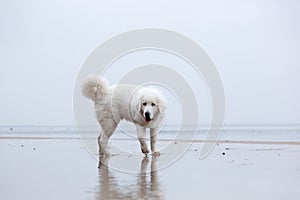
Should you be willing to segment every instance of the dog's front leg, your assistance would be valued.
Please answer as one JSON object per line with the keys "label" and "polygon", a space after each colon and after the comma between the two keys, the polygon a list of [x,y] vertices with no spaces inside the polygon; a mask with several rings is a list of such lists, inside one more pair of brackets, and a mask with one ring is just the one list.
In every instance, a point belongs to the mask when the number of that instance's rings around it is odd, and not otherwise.
{"label": "dog's front leg", "polygon": [[158,128],[152,128],[150,129],[151,145],[151,150],[154,156],[158,156],[161,154],[157,151],[156,150],[156,143],[158,131]]}
{"label": "dog's front leg", "polygon": [[142,152],[145,154],[149,153],[149,151],[147,147],[146,140],[146,130],[145,128],[140,126],[136,126],[137,128],[137,133],[138,139],[140,143]]}

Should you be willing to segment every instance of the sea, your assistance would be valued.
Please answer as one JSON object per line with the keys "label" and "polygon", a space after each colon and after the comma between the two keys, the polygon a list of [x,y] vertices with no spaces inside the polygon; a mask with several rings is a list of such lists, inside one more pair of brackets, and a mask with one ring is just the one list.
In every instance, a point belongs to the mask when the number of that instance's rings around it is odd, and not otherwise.
{"label": "sea", "polygon": [[[176,138],[176,135],[181,134],[192,135],[190,138],[195,140],[200,139],[201,140],[206,138],[210,134],[215,134],[218,140],[239,140],[246,141],[250,140],[261,141],[283,141],[300,142],[300,125],[296,124],[291,125],[225,125],[222,127],[210,126],[197,126],[199,127],[188,125],[184,126],[176,125],[165,125],[160,131],[158,138]],[[9,125],[5,126],[0,126],[0,138],[12,138],[16,137],[21,138],[32,138],[36,137],[41,138],[80,138],[85,135],[88,135],[92,137],[96,137],[99,135],[100,129],[97,125],[86,125],[82,126],[66,125]],[[115,130],[114,138],[136,138],[134,126],[120,126]]]}

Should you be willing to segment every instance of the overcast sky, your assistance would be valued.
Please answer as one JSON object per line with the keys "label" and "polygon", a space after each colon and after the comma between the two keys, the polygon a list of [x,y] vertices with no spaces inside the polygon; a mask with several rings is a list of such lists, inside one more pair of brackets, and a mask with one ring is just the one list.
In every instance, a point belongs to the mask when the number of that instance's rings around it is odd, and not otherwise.
{"label": "overcast sky", "polygon": [[[99,45],[113,36],[123,32],[135,29],[148,27],[169,29],[184,34],[202,46],[215,63],[224,84],[226,97],[226,124],[300,124],[300,62],[299,58],[300,46],[300,4],[298,0],[272,1],[251,0],[247,1],[143,1],[139,0],[133,1],[66,0],[42,1],[21,1],[12,0],[0,2],[0,113],[0,125],[70,125],[74,123],[72,105],[73,87],[82,64],[91,52]],[[209,110],[203,110],[202,116],[209,115]],[[208,102],[201,107],[210,107]],[[208,117],[203,123],[210,122]],[[117,73],[117,64],[114,69]],[[109,73],[114,74],[113,70]]]}

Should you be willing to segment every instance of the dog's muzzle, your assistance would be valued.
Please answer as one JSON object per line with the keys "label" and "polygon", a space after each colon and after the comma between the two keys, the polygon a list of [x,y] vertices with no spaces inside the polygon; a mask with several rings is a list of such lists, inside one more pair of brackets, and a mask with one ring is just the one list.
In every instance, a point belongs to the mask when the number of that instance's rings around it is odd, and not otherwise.
{"label": "dog's muzzle", "polygon": [[145,120],[146,122],[150,122],[152,120],[150,116],[150,112],[145,112]]}

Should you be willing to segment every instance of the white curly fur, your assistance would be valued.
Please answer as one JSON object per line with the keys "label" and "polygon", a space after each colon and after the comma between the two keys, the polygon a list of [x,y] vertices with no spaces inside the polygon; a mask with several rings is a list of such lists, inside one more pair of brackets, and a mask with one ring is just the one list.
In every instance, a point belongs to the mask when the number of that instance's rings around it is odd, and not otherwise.
{"label": "white curly fur", "polygon": [[107,80],[104,79],[96,75],[89,75],[84,81],[82,85],[82,92],[84,96],[94,101],[99,100],[105,95],[108,93],[109,87]]}

